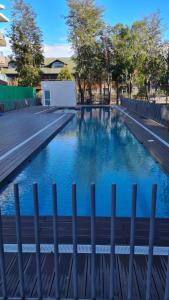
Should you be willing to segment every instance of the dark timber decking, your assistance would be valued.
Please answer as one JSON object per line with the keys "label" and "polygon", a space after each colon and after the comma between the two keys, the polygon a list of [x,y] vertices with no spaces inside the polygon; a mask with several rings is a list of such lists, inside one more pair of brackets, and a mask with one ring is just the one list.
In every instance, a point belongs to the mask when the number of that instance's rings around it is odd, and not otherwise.
{"label": "dark timber decking", "polygon": [[[96,217],[96,244],[102,244],[100,245],[110,244],[110,218],[102,217]],[[155,239],[154,246],[169,246],[169,219],[156,219],[155,228]],[[116,218],[116,245],[128,245],[130,240],[130,218]],[[66,244],[72,244],[72,222],[71,217],[58,217],[59,231],[59,243]],[[91,240],[90,233],[90,217],[78,217],[77,224],[77,242],[80,244],[90,244]],[[149,234],[149,219],[137,218],[136,223],[136,245],[148,245]],[[40,239],[41,243],[46,244],[53,243],[53,236],[52,217],[40,217]],[[22,217],[21,225],[22,231],[22,242],[26,244],[31,244],[35,242],[34,237],[34,221],[33,217]],[[15,217],[3,217],[4,243],[11,244],[15,244],[16,242]]]}
{"label": "dark timber decking", "polygon": [[[21,166],[27,159],[37,151],[46,143],[60,130],[73,118],[73,114],[69,114],[53,113],[49,110],[39,114],[45,109],[41,107],[30,107],[32,108],[23,109],[19,111],[15,111],[7,113],[0,117],[0,187],[5,180],[15,172],[17,168]],[[21,147],[17,148],[21,143],[25,143]],[[37,135],[30,140],[29,140],[33,135]],[[39,133],[42,129],[46,129],[45,130]],[[48,125],[47,129],[44,128]]]}
{"label": "dark timber decking", "polygon": [[[109,299],[110,261],[110,255],[96,255],[96,299]],[[60,254],[59,263],[59,270],[60,274],[59,278],[61,297],[65,299],[66,298],[73,299],[72,260],[72,254]],[[78,281],[79,299],[91,299],[91,256],[80,254],[78,257]],[[115,283],[116,295],[114,299],[119,300],[127,300],[128,261],[128,255],[116,255],[115,266]],[[152,277],[152,285],[151,300],[160,300],[164,299],[164,292],[165,278],[167,263],[167,257],[160,257],[156,256],[154,259],[154,263]],[[133,300],[145,300],[145,294],[146,276],[147,256],[135,256],[134,263],[134,274],[133,278],[134,282],[133,287]],[[41,257],[43,295],[47,298],[51,297],[55,297],[54,265],[53,254],[42,254]],[[33,298],[37,298],[36,257],[35,259],[35,254],[24,254],[24,274],[26,285],[26,297]],[[20,296],[18,275],[17,254],[6,254],[5,257],[8,265],[7,272],[7,286],[10,297],[18,297]]]}
{"label": "dark timber decking", "polygon": [[[45,112],[41,114],[35,114],[44,109],[35,107],[19,111],[8,113],[0,117],[0,157],[18,145],[61,116],[63,114]],[[5,159],[0,161],[0,182],[2,183],[30,156],[51,138],[55,135],[57,131],[65,125],[73,116],[72,114],[66,114],[60,121],[50,127],[44,132],[11,154]],[[163,145],[128,117],[124,117],[126,124],[135,135],[145,146],[162,166],[169,172],[169,149]],[[109,298],[110,260],[110,255],[102,254],[96,254],[96,298],[103,299]],[[152,282],[151,297],[152,300],[160,300],[164,299],[164,292],[167,264],[167,256],[153,256]],[[73,261],[72,254],[62,254],[59,255],[60,289],[62,298],[73,298],[73,285],[72,281],[73,271]],[[91,298],[91,255],[87,254],[78,254],[78,280],[79,298],[83,299],[87,298]],[[119,300],[127,300],[127,294],[128,268],[129,255],[116,255],[115,260],[115,285],[116,295],[114,299]],[[145,294],[147,263],[147,256],[139,255],[135,255],[134,260],[133,295],[133,300],[145,300]],[[54,297],[54,278],[55,280],[53,253],[47,254],[41,252],[41,262],[43,286],[43,297]],[[36,257],[34,253],[23,253],[25,285],[26,287],[26,297],[37,297]],[[6,269],[8,293],[10,297],[19,297],[18,258],[16,253],[5,253]],[[116,237],[116,245],[129,245],[130,231],[130,219],[126,218],[117,218],[115,227]],[[169,246],[169,219],[156,219],[155,228],[155,246]],[[110,218],[96,218],[96,244],[106,245],[110,243]],[[90,218],[85,217],[77,219],[77,244],[91,244],[90,227]],[[67,217],[59,217],[59,244],[72,244],[72,225],[71,218]],[[52,217],[40,217],[40,242],[44,244],[53,244],[53,238]],[[16,238],[15,217],[3,217],[3,236],[5,244],[16,244]],[[149,220],[141,218],[136,220],[136,245],[148,245]],[[22,217],[22,243],[27,244],[34,244],[34,221],[33,217]],[[141,118],[131,113],[134,118],[157,134],[169,143],[169,135],[166,129],[155,122]],[[2,288],[0,280],[0,298]],[[152,143],[147,142],[150,139],[154,139]]]}
{"label": "dark timber decking", "polygon": [[[110,261],[110,255],[104,254],[96,254],[96,299],[109,299]],[[59,256],[59,277],[61,298],[73,298],[73,258],[72,254],[61,253]],[[163,300],[167,266],[167,256],[153,256],[152,282],[151,297],[152,300]],[[91,299],[91,254],[78,254],[77,259],[79,299]],[[114,299],[121,300],[127,300],[127,289],[129,261],[129,255],[115,255],[115,285],[116,295]],[[145,300],[145,295],[146,277],[148,256],[143,255],[135,255],[134,260],[133,289],[133,300]],[[55,297],[55,287],[54,258],[53,253],[41,253],[41,261],[43,296],[48,298]],[[23,255],[25,284],[26,288],[26,297],[33,298],[37,298],[36,258],[35,253],[24,253]],[[17,253],[5,253],[6,269],[8,293],[10,297],[20,297],[18,273],[18,260]],[[110,218],[96,218],[96,244],[110,244]],[[116,244],[129,244],[130,219],[121,218],[117,218],[116,223]],[[65,217],[59,217],[59,243],[65,243],[72,244],[72,237],[71,233],[72,227],[71,218]],[[40,243],[53,243],[53,238],[52,217],[40,217]],[[90,244],[90,218],[78,218],[77,227],[77,242],[83,244]],[[163,220],[157,219],[156,225],[155,245],[169,245],[168,226],[168,220]],[[15,221],[14,217],[3,217],[3,229],[4,243],[16,243],[15,225]],[[22,217],[22,242],[27,244],[35,242],[34,237],[34,221],[32,217]],[[149,220],[138,219],[136,223],[136,245],[148,245],[148,232]]]}

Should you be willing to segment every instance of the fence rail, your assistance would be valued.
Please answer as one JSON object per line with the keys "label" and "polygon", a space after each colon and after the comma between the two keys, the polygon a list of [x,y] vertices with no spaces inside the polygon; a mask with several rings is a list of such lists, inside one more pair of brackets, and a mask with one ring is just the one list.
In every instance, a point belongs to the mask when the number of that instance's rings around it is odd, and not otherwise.
{"label": "fence rail", "polygon": [[14,99],[4,100],[0,100],[0,112],[5,112],[9,111],[16,110],[23,108],[25,108],[29,106],[33,106],[37,104],[38,103],[38,99],[34,98],[27,98],[23,99]]}
{"label": "fence rail", "polygon": [[143,117],[152,119],[166,126],[169,126],[169,109],[167,115],[166,114],[164,111],[165,109],[167,113],[167,107],[168,109],[169,105],[164,104],[160,104],[152,103],[140,100],[133,100],[129,99],[121,98],[121,105],[125,107],[129,110],[134,112]]}
{"label": "fence rail", "polygon": [[[14,187],[15,211],[17,250],[18,273],[19,283],[19,298],[22,299],[25,297],[31,298],[33,296],[27,294],[29,282],[25,280],[22,235],[19,187],[16,183]],[[113,183],[112,188],[110,228],[110,253],[106,255],[110,255],[109,266],[109,281],[108,283],[109,295],[108,299],[122,299],[117,297],[116,284],[117,279],[115,262],[116,260],[116,234],[115,230],[116,216],[116,185]],[[91,264],[90,277],[91,275],[90,299],[96,299],[96,279],[98,270],[96,257],[98,254],[96,250],[96,191],[95,184],[91,184],[91,197],[90,202],[91,214],[90,218],[91,224],[90,233],[91,231],[91,242],[89,255],[90,255]],[[156,212],[157,186],[155,183],[152,187],[151,212],[150,216],[149,235],[149,240],[147,260],[147,267],[145,297],[140,299],[151,300],[152,282],[153,258],[154,241]],[[34,184],[32,190],[33,190],[34,208],[34,228],[36,263],[37,298],[47,297],[43,294],[42,271],[42,264],[40,234],[38,189],[38,185]],[[60,282],[59,253],[58,222],[58,211],[57,188],[56,184],[52,184],[52,191],[53,213],[53,265],[55,294],[55,298],[57,299],[61,298]],[[130,234],[128,274],[127,293],[127,300],[133,299],[134,279],[133,281],[134,273],[135,239],[137,196],[137,186],[135,183],[132,188]],[[72,190],[72,270],[73,298],[76,299],[80,298],[80,291],[78,282],[79,278],[78,273],[78,265],[77,260],[79,253],[77,239],[77,204],[76,185],[73,183]],[[0,296],[4,299],[13,297],[9,293],[7,280],[8,260],[6,260],[5,245],[3,239],[3,223],[0,209],[0,272],[1,278],[0,287]],[[169,258],[165,277],[164,296],[164,300],[169,300]]]}

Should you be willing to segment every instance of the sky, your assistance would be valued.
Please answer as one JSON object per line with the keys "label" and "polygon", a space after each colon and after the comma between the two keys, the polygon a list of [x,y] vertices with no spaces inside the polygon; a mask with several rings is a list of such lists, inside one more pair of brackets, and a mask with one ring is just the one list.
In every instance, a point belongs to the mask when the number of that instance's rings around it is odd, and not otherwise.
{"label": "sky", "polygon": [[[67,36],[68,30],[65,24],[64,16],[66,16],[68,12],[68,9],[66,4],[66,0],[26,0],[26,2],[31,4],[33,8],[37,15],[37,22],[43,33],[44,47],[44,52],[46,57],[69,57],[72,53],[71,45],[68,43]],[[145,16],[149,15],[154,12],[160,11],[163,22],[166,28],[169,28],[169,0],[95,0],[97,5],[101,6],[105,9],[104,14],[104,19],[108,24],[113,25],[120,22],[126,24],[130,25],[136,20],[142,19]],[[0,0],[0,3],[5,5],[6,9],[2,12],[10,19],[10,12],[11,0]],[[11,23],[5,25],[1,23],[0,28],[3,32],[7,31]],[[5,55],[7,55],[11,53],[9,42],[6,48],[2,49]],[[169,38],[169,30],[165,33],[165,38]]]}

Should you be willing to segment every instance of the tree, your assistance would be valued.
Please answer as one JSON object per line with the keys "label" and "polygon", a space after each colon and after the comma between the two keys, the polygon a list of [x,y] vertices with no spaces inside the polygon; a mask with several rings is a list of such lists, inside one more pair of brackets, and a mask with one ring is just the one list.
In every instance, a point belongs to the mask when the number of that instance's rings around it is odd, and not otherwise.
{"label": "tree", "polygon": [[133,85],[137,84],[141,93],[145,90],[145,95],[147,100],[149,100],[152,85],[153,86],[153,90],[157,91],[160,84],[163,80],[166,73],[166,64],[167,66],[166,58],[163,52],[164,46],[162,39],[163,27],[162,29],[161,20],[159,14],[154,14],[150,16],[143,19],[143,20],[134,22],[131,27],[120,24],[116,24],[113,28],[112,42],[113,44],[113,72],[112,70],[113,79],[116,83],[117,91],[117,97],[119,96],[118,89],[121,82],[125,83],[127,87],[129,97],[132,98],[132,93]]}
{"label": "tree", "polygon": [[131,67],[132,63],[131,62],[132,58],[131,49],[131,43],[130,30],[128,26],[124,26],[123,24],[117,23],[112,29],[112,38],[113,56],[112,77],[113,81],[115,82],[117,94],[117,100],[118,102],[119,94],[119,86],[121,82],[125,80],[125,82],[127,82],[128,74],[132,73],[131,72]]}
{"label": "tree", "polygon": [[141,33],[142,37],[142,47],[141,58],[142,62],[139,69],[140,74],[144,76],[145,95],[147,100],[149,101],[152,85],[156,88],[160,85],[161,81],[166,70],[166,60],[164,56],[163,49],[163,42],[162,38],[163,34],[163,28],[161,19],[159,13],[157,13],[143,19],[143,24]]}
{"label": "tree", "polygon": [[98,45],[98,59],[97,64],[95,68],[96,72],[96,79],[98,73],[100,76],[100,84],[101,88],[104,82],[104,88],[107,88],[108,90],[108,100],[110,104],[110,99],[112,83],[112,79],[113,59],[113,48],[111,34],[112,36],[112,28],[109,26],[105,26],[104,30],[100,32],[100,35]]}
{"label": "tree", "polygon": [[16,63],[16,67],[18,74],[18,81],[19,85],[28,86],[34,86],[38,84],[40,80],[40,67],[44,60],[42,46],[42,34],[39,28],[36,24],[36,16],[31,6],[23,1],[25,0],[13,0],[12,7],[12,23],[11,28],[9,34],[10,41],[12,48],[13,53],[13,57]]}
{"label": "tree", "polygon": [[125,84],[127,87],[129,97],[131,98],[132,96],[133,85],[135,81],[136,74],[141,62],[141,36],[139,33],[140,29],[142,26],[142,22],[136,22],[130,27],[119,23],[115,25],[112,30],[113,32],[112,38],[113,48],[113,79],[115,80],[117,89],[117,99],[119,95],[118,87],[120,83]]}
{"label": "tree", "polygon": [[58,80],[62,81],[67,80],[68,81],[72,81],[73,80],[73,76],[72,75],[69,71],[67,67],[64,67],[60,72],[57,78]]}
{"label": "tree", "polygon": [[69,39],[71,43],[74,50],[74,59],[76,66],[76,78],[78,83],[79,89],[81,96],[81,102],[84,103],[84,94],[87,86],[89,90],[90,97],[92,97],[92,86],[94,78],[94,67],[96,64],[97,56],[96,58],[97,41],[100,31],[103,27],[102,14],[103,9],[97,7],[94,0],[66,0],[69,8],[69,13],[66,19],[66,23],[69,28]]}

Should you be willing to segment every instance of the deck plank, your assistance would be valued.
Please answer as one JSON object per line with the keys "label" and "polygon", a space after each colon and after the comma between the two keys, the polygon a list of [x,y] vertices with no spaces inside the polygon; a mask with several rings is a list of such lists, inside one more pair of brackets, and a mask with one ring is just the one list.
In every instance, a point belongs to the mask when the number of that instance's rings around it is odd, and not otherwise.
{"label": "deck plank", "polygon": [[[169,219],[162,219],[158,218],[160,219],[156,219],[155,234],[155,246],[169,246]],[[96,236],[96,244],[110,244],[110,217],[97,217],[96,220],[97,227]],[[130,239],[130,218],[116,218],[116,245],[120,244],[129,245]],[[72,217],[58,217],[59,242],[62,244],[72,244]],[[48,244],[53,243],[53,222],[52,217],[45,217],[41,216],[39,219],[40,231],[40,239],[41,243]],[[79,244],[90,244],[90,218],[86,217],[77,217],[77,239]],[[136,218],[136,245],[148,245],[149,237],[149,220],[145,218]],[[15,218],[11,216],[8,217],[4,216],[2,217],[3,223],[3,231],[4,243],[11,244],[16,244],[16,231]],[[33,217],[21,217],[21,226],[22,239],[23,243],[29,243],[31,244],[35,242],[34,235],[34,221]]]}
{"label": "deck plank", "polygon": [[[96,289],[97,299],[109,299],[110,269],[110,255],[101,254],[96,257]],[[80,299],[91,299],[91,273],[90,254],[80,254],[78,258],[78,288]],[[60,254],[59,265],[60,275],[59,277],[61,298],[73,298],[72,265],[72,254]],[[151,299],[156,300],[162,300],[164,296],[164,289],[165,283],[167,258],[155,256],[153,264]],[[115,299],[120,300],[118,299],[127,300],[128,265],[128,255],[116,255],[115,282]],[[133,292],[133,299],[141,300],[145,299],[147,256],[137,255],[134,260]],[[54,257],[52,253],[41,255],[41,263],[43,287],[43,297],[55,297],[54,272]],[[27,254],[23,254],[25,286],[26,291],[25,296],[30,298],[37,297],[36,257],[35,254]],[[18,274],[17,255],[11,253],[5,254],[8,292],[8,297],[20,297]],[[2,292],[0,287],[0,299]]]}

